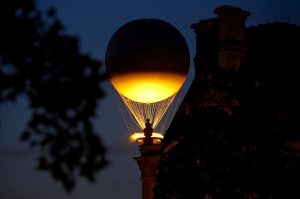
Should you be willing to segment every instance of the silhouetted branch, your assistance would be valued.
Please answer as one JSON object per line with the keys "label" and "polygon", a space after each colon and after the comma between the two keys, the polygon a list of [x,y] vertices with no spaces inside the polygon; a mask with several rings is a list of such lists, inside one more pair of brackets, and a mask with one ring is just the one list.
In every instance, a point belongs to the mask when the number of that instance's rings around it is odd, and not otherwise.
{"label": "silhouetted branch", "polygon": [[15,100],[18,95],[23,94],[27,95],[32,109],[32,116],[20,139],[29,142],[32,146],[40,148],[41,153],[37,168],[50,171],[55,179],[62,181],[65,189],[69,191],[75,186],[76,171],[90,180],[95,181],[95,172],[101,170],[107,163],[105,156],[105,149],[96,133],[92,127],[91,119],[95,114],[97,103],[104,95],[100,85],[106,75],[100,72],[101,63],[80,52],[79,46],[77,37],[66,35],[63,31],[63,26],[56,16],[55,9],[50,8],[46,16],[38,10],[33,0],[13,0],[9,1],[1,1],[0,6],[0,87],[1,91],[0,102],[8,100]]}

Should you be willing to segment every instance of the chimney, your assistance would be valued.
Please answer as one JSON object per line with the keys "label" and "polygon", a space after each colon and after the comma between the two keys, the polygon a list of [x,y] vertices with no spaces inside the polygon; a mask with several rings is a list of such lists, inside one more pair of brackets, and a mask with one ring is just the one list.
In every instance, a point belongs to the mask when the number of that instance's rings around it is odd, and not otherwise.
{"label": "chimney", "polygon": [[245,24],[246,18],[251,14],[247,11],[245,11],[240,8],[231,6],[221,6],[214,9],[214,12],[217,16],[219,25],[219,34],[218,57],[218,65],[223,68],[227,70],[231,69],[238,70],[240,65],[244,58],[246,53],[245,36]]}

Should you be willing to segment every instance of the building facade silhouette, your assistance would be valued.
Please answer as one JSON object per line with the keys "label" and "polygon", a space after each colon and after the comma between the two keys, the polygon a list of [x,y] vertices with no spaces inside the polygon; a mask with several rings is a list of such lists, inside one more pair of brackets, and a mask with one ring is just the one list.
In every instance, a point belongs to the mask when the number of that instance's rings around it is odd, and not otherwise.
{"label": "building facade silhouette", "polygon": [[245,28],[245,22],[250,13],[239,8],[230,6],[220,6],[213,10],[217,17],[199,21],[191,26],[196,35],[196,54],[194,58],[195,72],[195,77],[189,90],[169,128],[166,133],[163,145],[160,165],[157,169],[158,174],[156,187],[154,189],[154,198],[284,198],[294,198],[298,194],[296,186],[299,178],[299,137],[299,115],[298,96],[299,84],[296,71],[300,64],[299,58],[300,32],[300,26],[278,22]]}

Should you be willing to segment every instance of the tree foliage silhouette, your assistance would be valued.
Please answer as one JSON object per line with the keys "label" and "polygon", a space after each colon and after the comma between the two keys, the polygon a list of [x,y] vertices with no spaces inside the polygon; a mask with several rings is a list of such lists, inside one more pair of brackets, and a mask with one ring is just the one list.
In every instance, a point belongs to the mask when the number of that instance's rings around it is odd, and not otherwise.
{"label": "tree foliage silhouette", "polygon": [[294,50],[300,43],[298,35],[300,31],[299,26],[276,23],[254,27],[248,29],[248,51],[246,59],[242,66],[240,71],[226,71],[216,65],[206,66],[208,70],[202,69],[201,78],[196,78],[180,110],[167,133],[166,140],[177,140],[178,144],[163,158],[159,171],[158,183],[155,189],[155,198],[210,198],[214,199],[225,198],[238,198],[245,199],[264,198],[268,199],[283,198],[300,198],[298,187],[300,175],[299,151],[288,144],[289,140],[299,140],[299,107],[297,103],[299,99],[297,92],[299,84],[296,66],[299,66],[299,52]]}
{"label": "tree foliage silhouette", "polygon": [[69,191],[74,188],[77,172],[91,181],[95,181],[95,173],[103,168],[107,163],[105,149],[92,126],[91,119],[95,114],[98,101],[105,95],[99,84],[105,79],[105,75],[101,72],[101,63],[87,55],[80,52],[78,37],[65,35],[62,24],[56,16],[55,9],[51,8],[44,14],[38,10],[33,0],[5,0],[0,2],[0,72],[1,102],[14,100],[21,94],[26,95],[29,100],[32,113],[31,119],[21,136],[22,140],[30,143],[30,145],[39,149],[40,155],[38,162],[38,168],[50,172],[55,179],[62,182],[65,190]]}

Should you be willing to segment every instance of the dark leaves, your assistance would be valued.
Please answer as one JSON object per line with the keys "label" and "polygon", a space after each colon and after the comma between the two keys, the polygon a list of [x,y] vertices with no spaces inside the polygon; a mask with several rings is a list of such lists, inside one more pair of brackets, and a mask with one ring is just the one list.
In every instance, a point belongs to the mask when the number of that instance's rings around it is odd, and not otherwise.
{"label": "dark leaves", "polygon": [[107,165],[105,148],[97,134],[94,130],[91,121],[97,107],[98,100],[102,98],[104,94],[100,86],[105,77],[101,72],[101,63],[80,52],[78,37],[66,35],[63,31],[63,24],[57,19],[55,8],[50,8],[44,16],[36,7],[33,0],[11,0],[0,2],[0,88],[1,92],[0,101],[13,100],[20,94],[27,94],[32,111],[32,117],[20,138],[36,148],[40,148],[41,153],[38,163],[38,168],[51,173],[53,178],[63,183],[64,188],[68,191],[72,190],[76,183],[76,174],[80,174],[91,181],[95,181],[95,173]]}

